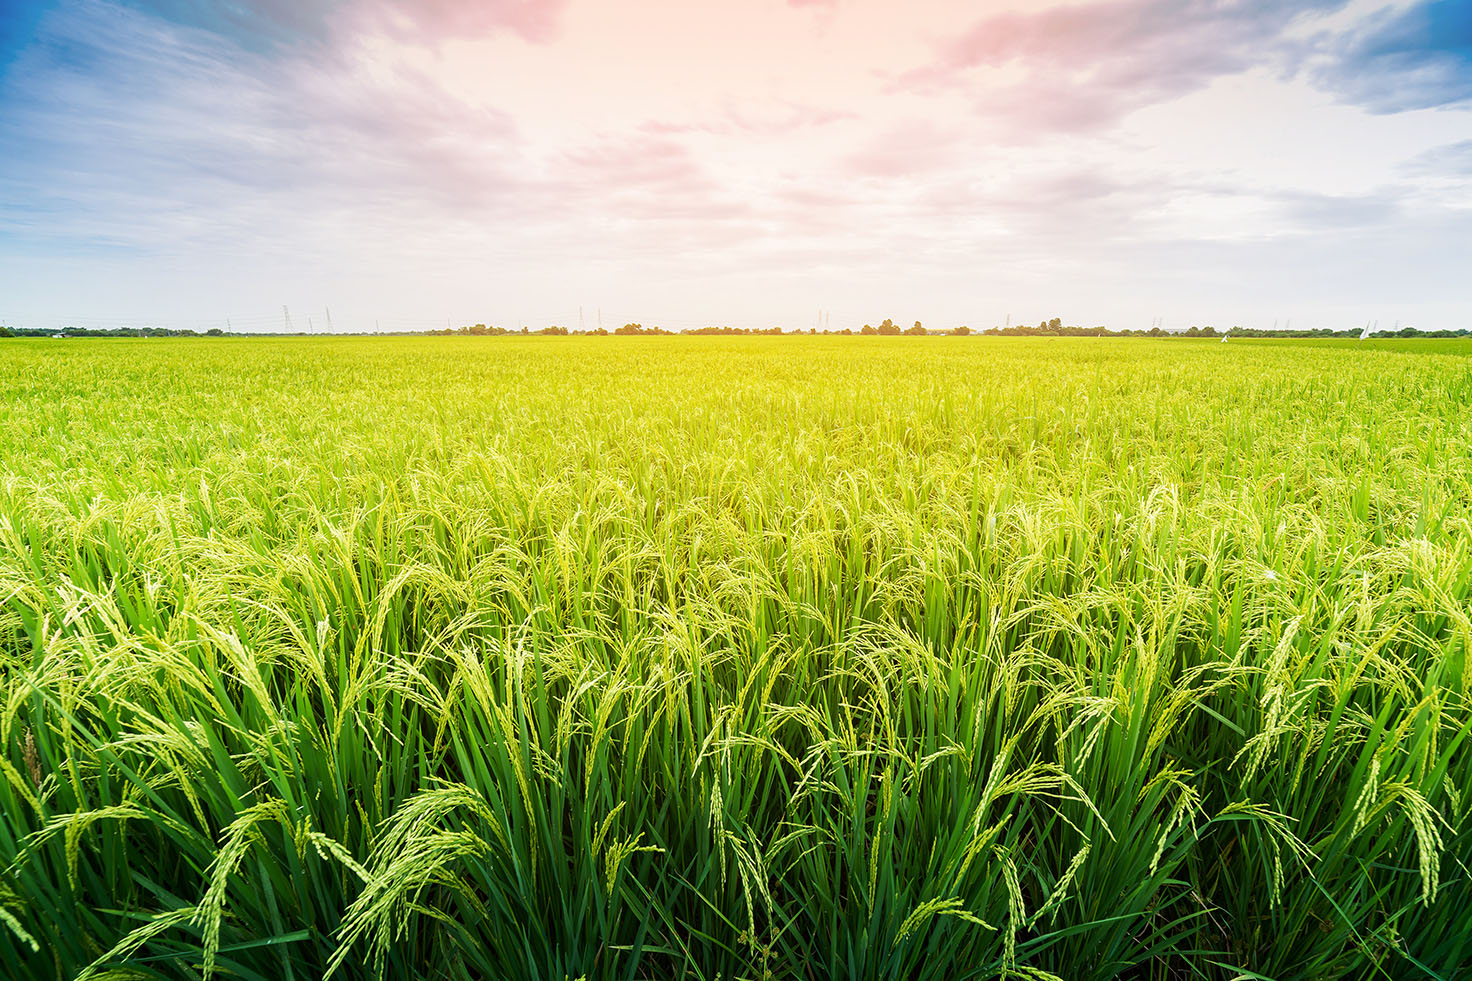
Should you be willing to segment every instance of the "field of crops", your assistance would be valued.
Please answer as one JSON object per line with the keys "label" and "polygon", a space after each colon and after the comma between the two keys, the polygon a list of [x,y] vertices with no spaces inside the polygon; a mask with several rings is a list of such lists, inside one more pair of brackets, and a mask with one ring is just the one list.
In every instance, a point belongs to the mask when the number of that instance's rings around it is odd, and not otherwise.
{"label": "field of crops", "polygon": [[0,342],[0,975],[7,978],[472,979],[1466,978],[1472,970],[1472,550],[1472,343],[674,337]]}

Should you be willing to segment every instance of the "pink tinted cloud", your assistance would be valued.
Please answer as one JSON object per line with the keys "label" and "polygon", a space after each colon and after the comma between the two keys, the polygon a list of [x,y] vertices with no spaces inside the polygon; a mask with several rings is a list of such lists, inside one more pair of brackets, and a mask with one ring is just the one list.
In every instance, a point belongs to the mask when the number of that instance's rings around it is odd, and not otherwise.
{"label": "pink tinted cloud", "polygon": [[[898,77],[894,89],[923,92],[949,88],[975,91],[980,112],[1031,125],[1033,130],[1078,131],[1111,124],[1135,109],[1200,90],[1216,78],[1287,59],[1288,46],[1281,38],[1286,27],[1302,15],[1330,12],[1346,5],[1347,0],[1246,0],[1227,4],[1210,0],[1107,0],[985,17],[937,48],[935,60]],[[1022,81],[988,87],[983,70],[1006,67],[1022,73]]]}
{"label": "pink tinted cloud", "polygon": [[894,127],[878,135],[839,162],[840,173],[846,178],[896,178],[917,177],[949,168],[958,161],[962,143],[954,131],[945,130],[928,121],[915,121]]}
{"label": "pink tinted cloud", "polygon": [[703,188],[709,186],[709,179],[687,146],[673,139],[655,136],[634,134],[626,136],[605,137],[566,153],[567,174],[575,180],[614,190],[642,187],[664,187],[674,189]]}
{"label": "pink tinted cloud", "polygon": [[817,128],[856,118],[856,114],[848,110],[809,105],[787,104],[772,111],[759,111],[736,105],[729,108],[726,115],[733,127],[747,134],[768,136],[790,134],[801,130]]}
{"label": "pink tinted cloud", "polygon": [[699,133],[725,136],[734,135],[768,137],[779,137],[856,118],[856,114],[848,110],[792,103],[787,103],[774,108],[753,108],[748,105],[729,105],[719,112],[702,116],[693,120],[676,121],[660,119],[646,121],[638,127],[644,133],[669,136]]}
{"label": "pink tinted cloud", "polygon": [[555,38],[567,0],[377,0],[357,10],[357,26],[381,24],[398,36],[420,41],[442,41],[508,31],[534,42],[548,42]]}

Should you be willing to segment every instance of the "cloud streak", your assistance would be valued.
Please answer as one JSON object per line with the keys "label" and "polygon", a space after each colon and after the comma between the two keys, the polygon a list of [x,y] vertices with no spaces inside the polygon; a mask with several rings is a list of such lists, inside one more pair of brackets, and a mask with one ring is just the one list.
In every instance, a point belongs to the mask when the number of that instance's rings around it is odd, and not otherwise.
{"label": "cloud streak", "polygon": [[[44,309],[81,270],[98,304],[158,303],[186,311],[219,298],[314,294],[344,310],[343,292],[406,315],[428,304],[491,322],[503,306],[519,318],[593,295],[651,321],[667,306],[697,319],[762,326],[846,297],[859,320],[893,314],[978,325],[1028,306],[1126,325],[1154,318],[1166,272],[1181,283],[1178,303],[1238,310],[1242,295],[1279,281],[1282,243],[1359,269],[1386,243],[1425,234],[1445,247],[1417,260],[1452,274],[1458,232],[1468,233],[1467,14],[1446,0],[1364,9],[1341,0],[1095,0],[1042,8],[1005,0],[966,6],[919,0],[904,12],[865,1],[756,4],[705,22],[674,0],[649,0],[614,11],[587,0],[322,0],[197,4],[174,0],[59,0],[14,47],[0,94],[0,295]],[[1291,161],[1265,144],[1259,154],[1234,152],[1271,129],[1308,146]],[[1397,314],[1430,326],[1459,316],[1443,290],[1437,308]],[[1309,261],[1311,293],[1329,295],[1333,263]],[[1182,269],[1188,255],[1226,264],[1212,278]]]}
{"label": "cloud streak", "polygon": [[282,47],[326,44],[354,32],[383,28],[417,41],[432,41],[508,31],[530,40],[547,41],[553,37],[566,0],[477,0],[471,4],[458,0],[243,0],[237,3],[203,3],[196,0],[129,0],[130,7],[168,22],[217,34],[247,50],[260,52]]}
{"label": "cloud streak", "polygon": [[[896,84],[924,91],[942,86],[973,89],[979,109],[1049,130],[1074,130],[1108,126],[1136,108],[1198,91],[1220,77],[1279,61],[1288,47],[1283,34],[1296,21],[1342,9],[1348,0],[1251,0],[1242,3],[1217,0],[1108,0],[1101,2],[995,14],[976,21],[954,39],[940,45],[933,60],[902,75]],[[991,74],[1003,69],[1012,73],[999,84]]]}
{"label": "cloud streak", "polygon": [[1472,103],[1472,6],[1462,0],[1434,0],[1384,12],[1348,34],[1332,62],[1317,74],[1319,81],[1350,99],[1377,112],[1391,113]]}

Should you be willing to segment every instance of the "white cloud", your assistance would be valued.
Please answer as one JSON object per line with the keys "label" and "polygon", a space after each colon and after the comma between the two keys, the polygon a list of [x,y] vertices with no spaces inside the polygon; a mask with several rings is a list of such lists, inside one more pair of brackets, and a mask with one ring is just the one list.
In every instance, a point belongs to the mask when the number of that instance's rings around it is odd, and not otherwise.
{"label": "white cloud", "polygon": [[64,295],[100,314],[124,308],[160,317],[331,304],[340,327],[385,318],[571,323],[580,302],[613,322],[805,324],[819,306],[851,319],[986,324],[1067,313],[1082,322],[1137,326],[1164,311],[1194,323],[1270,322],[1297,290],[1302,321],[1342,317],[1372,302],[1425,327],[1469,325],[1448,291],[1468,228],[1461,110],[1375,114],[1324,90],[1322,64],[1379,13],[1333,1],[1296,5],[1108,0],[1039,13],[1020,2],[977,7],[927,0],[907,8],[865,0],[795,10],[782,0],[711,8],[661,0],[636,5],[505,3],[471,24],[449,3],[411,28],[378,5],[333,15],[322,45],[247,44],[225,31],[168,22],[98,0],[67,0],[0,90],[0,134],[16,151],[1,164],[0,235],[6,313],[56,313]]}

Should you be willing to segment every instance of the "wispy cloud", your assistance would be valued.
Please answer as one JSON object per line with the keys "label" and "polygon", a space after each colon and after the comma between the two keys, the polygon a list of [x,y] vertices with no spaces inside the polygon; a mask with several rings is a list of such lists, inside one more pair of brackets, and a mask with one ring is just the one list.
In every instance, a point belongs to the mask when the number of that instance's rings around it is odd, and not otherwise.
{"label": "wispy cloud", "polygon": [[1410,6],[1381,12],[1340,40],[1332,60],[1317,73],[1317,79],[1349,99],[1382,114],[1472,103],[1472,5],[1464,0],[1425,0]]}
{"label": "wispy cloud", "polygon": [[169,22],[218,34],[251,51],[324,43],[350,32],[385,28],[420,41],[453,38],[504,30],[541,42],[552,38],[566,0],[434,0],[243,0],[231,3],[199,2],[195,0],[129,0],[129,6]]}
{"label": "wispy cloud", "polygon": [[[1238,73],[1282,57],[1284,31],[1298,19],[1341,9],[1348,0],[1243,0],[1108,0],[1098,3],[1060,5],[1022,12],[1013,11],[980,18],[954,39],[942,44],[933,60],[901,76],[898,84],[914,88],[955,87],[970,88],[983,111],[1011,116],[1050,130],[1109,125],[1127,112],[1156,101],[1177,98],[1204,87],[1220,76]],[[1000,84],[992,73],[1009,69]]]}
{"label": "wispy cloud", "polygon": [[1404,171],[1413,176],[1472,178],[1472,140],[1464,140],[1431,149],[1407,161],[1404,166]]}
{"label": "wispy cloud", "polygon": [[52,204],[57,232],[73,227],[101,234],[108,221],[126,220],[140,245],[176,250],[183,242],[273,234],[260,227],[267,219],[295,226],[312,214],[352,209],[367,213],[437,201],[442,209],[481,209],[512,200],[524,180],[516,166],[519,147],[515,126],[504,113],[458,100],[433,78],[409,70],[360,70],[348,59],[319,64],[310,59],[278,60],[239,47],[213,47],[200,36],[106,4],[86,3],[53,20],[48,42],[31,50],[23,74],[9,87],[6,142],[16,149],[7,168],[13,181],[29,178]]}
{"label": "wispy cloud", "polygon": [[[91,268],[97,296],[163,298],[183,306],[237,281],[269,295],[293,289],[354,290],[387,305],[511,303],[520,313],[561,304],[577,289],[638,303],[724,304],[708,318],[759,323],[851,294],[854,304],[983,322],[967,310],[1072,296],[1090,321],[1138,317],[1137,298],[1168,280],[1185,300],[1224,305],[1279,279],[1290,241],[1327,297],[1334,263],[1359,269],[1386,244],[1424,235],[1443,247],[1414,252],[1431,269],[1448,268],[1468,230],[1468,16],[1463,3],[1360,0],[1084,0],[1039,8],[1016,0],[918,0],[903,10],[871,0],[755,4],[698,15],[676,0],[648,0],[616,10],[589,0],[246,0],[232,5],[160,0],[54,0],[14,48],[0,91],[0,288],[44,305],[46,285]],[[1185,266],[1203,256],[1221,266],[1211,277]],[[1415,314],[1426,325],[1452,312]]]}
{"label": "wispy cloud", "polygon": [[1263,67],[1287,78],[1302,72],[1338,97],[1382,113],[1461,104],[1472,100],[1472,6],[1462,0],[1432,0],[1386,6],[1345,26],[1332,26],[1332,16],[1345,12],[1350,0],[1106,0],[1096,3],[1056,5],[1037,10],[1011,11],[980,18],[955,38],[940,44],[933,59],[897,77],[896,86],[923,91],[948,88],[967,90],[982,113],[1010,118],[1045,132],[1107,127],[1137,108],[1191,94],[1224,77]]}

